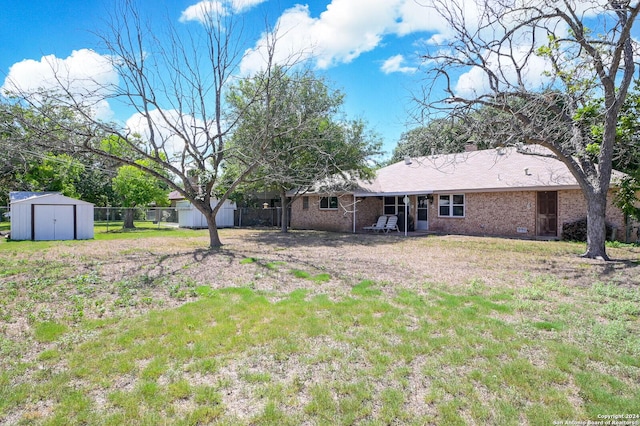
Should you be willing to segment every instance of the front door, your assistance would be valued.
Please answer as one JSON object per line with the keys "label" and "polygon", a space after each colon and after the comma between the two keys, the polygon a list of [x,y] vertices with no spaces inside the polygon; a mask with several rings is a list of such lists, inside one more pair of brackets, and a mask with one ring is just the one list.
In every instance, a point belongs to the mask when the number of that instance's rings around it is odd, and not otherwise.
{"label": "front door", "polygon": [[417,201],[417,217],[416,230],[428,230],[428,208],[429,202],[427,196],[418,196]]}
{"label": "front door", "polygon": [[544,191],[537,193],[537,236],[557,236],[557,191]]}

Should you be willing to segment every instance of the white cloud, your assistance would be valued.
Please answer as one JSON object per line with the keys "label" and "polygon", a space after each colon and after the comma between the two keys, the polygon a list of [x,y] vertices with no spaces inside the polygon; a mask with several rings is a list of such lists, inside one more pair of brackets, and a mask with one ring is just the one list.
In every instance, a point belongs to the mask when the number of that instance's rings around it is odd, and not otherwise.
{"label": "white cloud", "polygon": [[399,54],[391,57],[386,60],[381,67],[381,70],[386,74],[397,72],[404,73],[413,73],[417,71],[417,68],[415,67],[402,66],[405,59],[404,56]]}
{"label": "white cloud", "polygon": [[233,10],[236,12],[243,12],[249,10],[254,7],[268,0],[232,0],[231,2]]}
{"label": "white cloud", "polygon": [[227,13],[225,6],[219,1],[202,1],[198,3],[190,6],[181,13],[180,22],[196,21],[201,23],[206,22],[206,17],[211,14],[218,14],[223,15]]}
{"label": "white cloud", "polygon": [[[276,63],[283,64],[291,62],[292,58],[304,60],[312,56],[313,51],[317,41],[309,29],[314,27],[315,20],[309,16],[308,6],[295,5],[296,6],[284,12],[278,21],[278,37],[274,59]],[[254,48],[247,50],[240,66],[241,74],[246,75],[252,74],[263,69],[268,59],[267,50],[268,39],[273,36],[265,34],[257,43]]]}
{"label": "white cloud", "polygon": [[[394,33],[403,36],[418,32],[430,32],[443,33],[448,32],[448,26],[443,18],[433,10],[431,1],[425,0],[418,1],[414,0],[401,1],[398,7],[398,12],[394,29]],[[465,3],[466,6],[473,2],[467,1]]]}
{"label": "white cloud", "polygon": [[467,72],[462,74],[458,79],[454,91],[459,96],[473,98],[478,97],[483,94],[486,94],[490,92],[490,88],[487,76],[485,72],[479,68],[472,68]]}
{"label": "white cloud", "polygon": [[[386,36],[393,34],[402,36],[414,31],[425,31],[441,27],[430,20],[430,10],[412,0],[333,0],[318,17],[312,17],[307,6],[297,5],[285,11],[280,17],[276,26],[277,30],[276,61],[298,54],[302,58],[312,58],[318,68],[325,69],[341,63],[348,63],[364,53],[371,51],[380,46]],[[248,51],[241,68],[246,75],[261,69],[265,65],[267,37],[266,34],[254,47]]]}
{"label": "white cloud", "polygon": [[1,89],[10,93],[22,95],[35,95],[41,91],[51,91],[55,92],[66,91],[73,96],[75,100],[91,108],[95,117],[106,120],[112,118],[113,113],[105,98],[111,86],[118,84],[118,74],[112,63],[110,58],[88,49],[74,50],[68,58],[59,58],[54,55],[43,56],[39,61],[30,59],[26,59],[11,66]]}
{"label": "white cloud", "polygon": [[[528,51],[526,47],[514,47],[513,52],[509,52],[509,56],[514,58],[516,62],[522,65],[526,62],[526,65],[522,66],[521,73],[522,81],[527,88],[534,90],[539,90],[550,83],[550,79],[545,72],[551,70],[551,64],[544,58],[537,56],[529,56]],[[458,79],[454,90],[457,95],[465,97],[474,97],[489,93],[490,89],[487,77],[485,72],[479,68],[475,67],[464,73]],[[493,54],[487,60],[488,67],[497,75],[501,75],[501,80],[505,83],[516,85],[518,81],[516,69],[510,60],[499,63],[497,55]],[[502,89],[507,88],[504,85]]]}
{"label": "white cloud", "polygon": [[229,14],[230,10],[236,13],[242,13],[266,1],[267,0],[204,0],[188,7],[183,11],[179,20],[181,22],[195,21],[203,23],[207,21],[207,16],[217,14],[223,16]]}

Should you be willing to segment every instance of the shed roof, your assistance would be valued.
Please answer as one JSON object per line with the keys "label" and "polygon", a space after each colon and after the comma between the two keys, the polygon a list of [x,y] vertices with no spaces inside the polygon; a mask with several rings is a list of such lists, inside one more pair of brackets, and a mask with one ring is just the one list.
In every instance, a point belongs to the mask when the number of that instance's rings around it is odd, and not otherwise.
{"label": "shed roof", "polygon": [[11,201],[11,205],[26,204],[39,204],[62,205],[88,205],[93,206],[93,204],[88,202],[73,198],[64,196],[59,193],[46,193],[43,195],[36,195],[26,198],[19,199]]}
{"label": "shed roof", "polygon": [[10,202],[16,201],[28,198],[45,195],[52,194],[60,194],[60,192],[47,191],[43,192],[25,191],[11,191],[9,194],[9,198]]}
{"label": "shed roof", "polygon": [[168,199],[171,200],[182,200],[186,198],[178,191],[176,190],[172,191],[168,194]]}

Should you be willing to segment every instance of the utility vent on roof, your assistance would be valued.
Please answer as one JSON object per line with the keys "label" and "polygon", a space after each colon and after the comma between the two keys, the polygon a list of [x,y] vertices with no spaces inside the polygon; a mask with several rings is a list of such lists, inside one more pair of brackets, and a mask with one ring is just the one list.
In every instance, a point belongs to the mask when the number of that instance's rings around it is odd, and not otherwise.
{"label": "utility vent on roof", "polygon": [[412,162],[410,156],[405,156],[404,159],[405,164],[408,165],[412,164]]}

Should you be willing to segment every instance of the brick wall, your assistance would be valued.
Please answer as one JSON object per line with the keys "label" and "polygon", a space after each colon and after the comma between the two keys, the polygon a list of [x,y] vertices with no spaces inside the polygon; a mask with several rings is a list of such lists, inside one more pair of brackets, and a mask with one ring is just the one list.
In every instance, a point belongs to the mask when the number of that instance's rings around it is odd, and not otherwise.
{"label": "brick wall", "polygon": [[[587,213],[587,209],[586,200],[580,190],[572,191],[558,191],[558,212],[561,219],[559,222],[559,230],[561,233],[562,223],[571,222],[586,217]],[[612,204],[615,196],[615,190],[610,190],[607,197],[606,218],[606,222],[617,228],[616,239],[624,241],[624,216],[620,210]]]}
{"label": "brick wall", "polygon": [[[536,236],[536,191],[515,191],[513,192],[469,193],[465,194],[465,218],[445,217],[438,217],[438,196],[434,195],[434,202],[429,211],[429,229],[438,232],[475,235],[485,235],[531,237]],[[519,227],[527,232],[517,232]]]}
{"label": "brick wall", "polygon": [[383,203],[381,199],[377,197],[366,197],[362,198],[358,198],[356,221],[356,231],[361,233],[363,227],[375,224],[379,216],[383,214]]}
{"label": "brick wall", "polygon": [[[434,194],[434,202],[428,206],[429,231],[457,234],[504,236],[531,238],[536,237],[536,213],[537,191],[513,191],[511,192],[465,193],[465,218],[438,217],[438,196]],[[353,232],[353,197],[349,195],[339,196],[339,208],[335,210],[323,210],[319,208],[320,196],[309,196],[309,208],[304,210],[302,197],[292,203],[291,225],[292,229],[313,229],[340,232]],[[562,223],[573,221],[586,216],[586,202],[580,190],[558,190],[558,237],[561,237]],[[372,225],[383,212],[383,203],[379,197],[357,197],[356,232],[362,232],[362,227]],[[623,216],[619,209],[612,205],[613,191],[608,196],[607,221],[617,227],[617,239],[624,239]],[[416,219],[416,196],[411,196],[411,208],[409,213]]]}
{"label": "brick wall", "polygon": [[[438,232],[454,233],[476,235],[487,235],[525,237],[533,237],[537,236],[536,223],[536,213],[537,191],[515,191],[511,192],[477,193],[465,193],[465,218],[443,218],[437,216],[437,195],[432,207],[429,212],[429,229]],[[586,200],[580,190],[560,190],[558,194],[558,237],[561,237],[562,224],[586,217]],[[613,194],[612,190],[608,196],[607,215],[607,221],[618,228],[617,238],[623,238],[622,230],[623,226],[623,214],[612,204]],[[526,229],[526,232],[518,232],[518,228],[522,230]]]}
{"label": "brick wall", "polygon": [[353,216],[352,211],[353,197],[349,195],[338,196],[338,209],[330,210],[324,209],[320,209],[320,196],[308,196],[308,209],[303,208],[303,196],[294,201],[291,206],[291,228],[296,229],[311,229],[341,232],[350,232],[352,228],[352,222]]}

